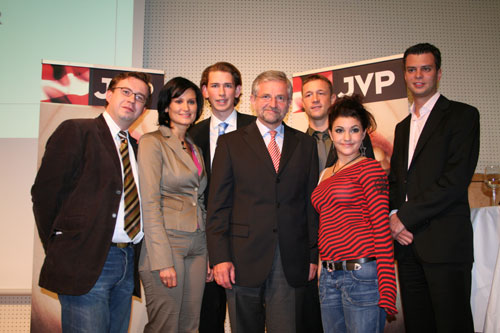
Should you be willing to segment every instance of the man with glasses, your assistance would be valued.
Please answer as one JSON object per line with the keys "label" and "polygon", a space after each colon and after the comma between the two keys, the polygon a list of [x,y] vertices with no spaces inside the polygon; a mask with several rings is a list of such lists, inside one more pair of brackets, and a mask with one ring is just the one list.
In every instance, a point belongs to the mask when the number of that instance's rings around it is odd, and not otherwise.
{"label": "man with glasses", "polygon": [[296,316],[296,309],[303,298],[300,294],[305,292],[307,283],[316,276],[318,257],[317,241],[318,219],[309,198],[318,181],[318,161],[316,145],[311,137],[284,124],[283,120],[289,109],[292,93],[292,86],[285,73],[276,71],[268,71],[260,74],[252,84],[251,106],[258,116],[256,122],[219,138],[213,164],[207,218],[207,238],[210,261],[214,266],[214,276],[217,283],[226,288],[231,326],[233,332],[292,332],[300,331],[303,319]]}
{"label": "man with glasses", "polygon": [[137,142],[128,134],[128,129],[144,110],[151,94],[150,81],[148,74],[136,72],[121,73],[112,80],[106,93],[106,104],[104,113],[95,119],[74,119],[63,122],[49,138],[41,165],[32,188],[33,209],[38,231],[46,256],[40,274],[39,286],[58,294],[61,306],[63,332],[127,332],[130,318],[132,294],[139,296],[139,281],[135,262],[139,254],[139,245],[143,236],[138,193],[138,177],[136,159]]}

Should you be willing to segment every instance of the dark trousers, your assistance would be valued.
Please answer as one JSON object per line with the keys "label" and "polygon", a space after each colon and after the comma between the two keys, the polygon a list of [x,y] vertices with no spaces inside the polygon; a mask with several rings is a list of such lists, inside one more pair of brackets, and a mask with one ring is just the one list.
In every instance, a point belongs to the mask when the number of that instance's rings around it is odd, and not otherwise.
{"label": "dark trousers", "polygon": [[406,332],[430,333],[435,332],[474,332],[472,315],[470,304],[472,263],[425,263],[418,259],[412,248],[408,248],[404,257],[398,259],[398,270]]}
{"label": "dark trousers", "polygon": [[295,288],[290,286],[285,277],[282,266],[278,248],[277,246],[272,268],[267,278],[261,286],[255,288],[233,285],[231,289],[226,289],[232,333],[257,333],[266,331],[270,333],[283,332],[296,332],[296,302],[298,298],[296,292],[306,288]]}
{"label": "dark trousers", "polygon": [[205,284],[205,288],[203,298],[200,318],[199,333],[224,333],[224,325],[226,314],[226,293],[224,288],[220,286],[214,281]]}
{"label": "dark trousers", "polygon": [[297,332],[314,333],[322,333],[323,331],[319,298],[318,281],[317,277],[310,281],[309,281],[306,288],[300,288],[296,293],[297,297],[296,306],[297,315],[296,319],[297,327]]}

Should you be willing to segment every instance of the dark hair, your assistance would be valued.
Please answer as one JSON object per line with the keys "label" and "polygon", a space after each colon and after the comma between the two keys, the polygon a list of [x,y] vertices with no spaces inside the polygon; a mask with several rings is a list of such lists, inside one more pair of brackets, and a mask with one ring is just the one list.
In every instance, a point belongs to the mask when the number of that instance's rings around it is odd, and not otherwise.
{"label": "dark hair", "polygon": [[175,77],[168,81],[160,91],[159,94],[157,107],[158,113],[158,123],[165,126],[170,127],[170,118],[169,113],[165,111],[169,106],[172,100],[182,95],[186,90],[191,89],[195,92],[197,105],[197,109],[195,121],[194,120],[193,124],[198,120],[202,113],[204,100],[201,91],[194,83],[187,79],[182,77]]}
{"label": "dark hair", "polygon": [[404,54],[403,61],[403,65],[405,69],[406,65],[406,59],[408,55],[413,54],[418,55],[426,53],[432,53],[434,57],[435,62],[436,70],[439,70],[441,67],[441,54],[439,49],[433,45],[429,43],[422,43],[411,46],[407,49]]}
{"label": "dark hair", "polygon": [[337,118],[342,117],[351,117],[357,119],[361,123],[362,129],[367,131],[368,134],[376,129],[376,123],[374,118],[372,114],[365,109],[362,103],[362,99],[360,95],[355,94],[351,96],[347,96],[347,95],[337,99],[333,105],[329,107],[328,112],[328,119],[329,129],[331,129],[334,122]]}
{"label": "dark hair", "polygon": [[303,94],[303,89],[306,84],[312,81],[320,80],[326,82],[329,88],[331,96],[332,94],[333,96],[333,86],[330,80],[324,76],[319,74],[312,74],[302,79],[301,93],[302,92]]}
{"label": "dark hair", "polygon": [[[207,67],[202,73],[200,84],[200,88],[208,85],[209,73],[219,71],[229,73],[232,75],[233,81],[235,88],[242,85],[241,73],[235,66],[230,63],[226,62],[219,62]],[[235,107],[239,102],[241,95],[235,98],[234,103]]]}
{"label": "dark hair", "polygon": [[[122,72],[114,77],[111,81],[109,85],[107,90],[111,90],[112,91],[120,81],[131,77],[135,78],[144,82],[148,88],[148,94],[145,106],[148,107],[150,102],[152,85],[151,84],[151,79],[149,74],[142,72]],[[107,107],[109,103],[106,100],[105,105],[105,107]]]}

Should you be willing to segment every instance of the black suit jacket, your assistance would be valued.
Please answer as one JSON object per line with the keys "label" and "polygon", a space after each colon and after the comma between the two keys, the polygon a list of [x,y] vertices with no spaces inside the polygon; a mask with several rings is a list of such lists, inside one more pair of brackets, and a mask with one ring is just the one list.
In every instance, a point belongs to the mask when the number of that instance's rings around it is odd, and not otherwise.
{"label": "black suit jacket", "polygon": [[[417,254],[423,261],[431,263],[456,262],[473,262],[473,239],[468,198],[468,188],[477,163],[479,151],[479,114],[477,109],[465,104],[449,100],[441,95],[429,116],[418,141],[410,166],[408,167],[409,136],[411,116],[406,118],[396,126],[394,148],[391,160],[391,171],[389,176],[391,209],[398,209],[397,215],[408,230],[414,234],[413,246]],[[412,249],[408,246],[402,246],[395,241],[396,256],[400,258],[407,251]]]}
{"label": "black suit jacket", "polygon": [[[104,118],[101,114],[96,119],[74,119],[63,122],[55,131],[47,142],[44,156],[31,191],[35,219],[46,256],[40,274],[39,286],[60,294],[80,295],[88,292],[95,284],[103,268],[112,240],[123,187],[121,165],[114,141]],[[136,289],[134,295],[140,295],[138,274],[136,268],[135,273]],[[137,142],[130,136],[131,146],[137,151]],[[135,246],[137,259],[140,246]]]}
{"label": "black suit jacket", "polygon": [[265,281],[271,269],[276,247],[279,243],[282,266],[289,285],[296,287],[303,286],[307,283],[310,263],[318,263],[317,235],[318,229],[318,217],[311,203],[310,196],[317,183],[318,175],[318,161],[316,143],[311,137],[285,125],[284,138],[278,174],[276,173],[269,153],[255,121],[248,126],[220,137],[218,143],[214,160],[208,207],[207,224],[207,239],[210,261],[214,265],[223,262],[232,262],[235,266],[236,284],[245,287],[258,287]]}
{"label": "black suit jacket", "polygon": [[[210,117],[209,117],[190,128],[189,133],[195,144],[200,147],[202,151],[205,164],[205,168],[207,173],[208,179],[208,183],[207,187],[205,191],[205,205],[207,208],[210,180],[211,170],[210,155],[211,157],[210,144]],[[237,129],[244,127],[255,121],[256,117],[254,116],[241,113],[237,112]]]}

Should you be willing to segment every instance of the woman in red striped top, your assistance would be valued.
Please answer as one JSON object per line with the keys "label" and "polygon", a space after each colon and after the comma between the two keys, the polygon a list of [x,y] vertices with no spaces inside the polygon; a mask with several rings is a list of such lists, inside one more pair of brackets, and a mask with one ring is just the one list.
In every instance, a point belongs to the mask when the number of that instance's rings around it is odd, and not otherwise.
{"label": "woman in red striped top", "polygon": [[312,203],[320,215],[319,244],[320,255],[323,263],[320,279],[320,297],[323,327],[326,332],[383,332],[386,314],[396,314],[396,285],[394,269],[393,244],[389,228],[388,211],[388,184],[386,175],[377,161],[363,156],[362,141],[366,133],[376,128],[373,116],[365,110],[358,96],[340,98],[329,110],[329,131],[338,156],[337,162],[331,167],[324,170],[319,184],[312,194]]}

